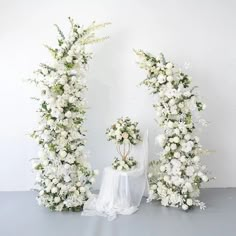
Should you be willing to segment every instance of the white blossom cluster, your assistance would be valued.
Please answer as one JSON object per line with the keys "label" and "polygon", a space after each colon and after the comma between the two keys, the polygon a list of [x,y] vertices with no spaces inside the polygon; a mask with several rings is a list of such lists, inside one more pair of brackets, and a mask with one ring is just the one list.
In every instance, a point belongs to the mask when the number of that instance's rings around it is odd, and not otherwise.
{"label": "white blossom cluster", "polygon": [[122,160],[121,160],[117,158],[115,158],[112,164],[113,169],[115,169],[119,171],[127,171],[133,169],[137,165],[137,161],[132,157],[127,157],[126,159]]}
{"label": "white blossom cluster", "polygon": [[123,118],[122,117],[118,119],[116,123],[114,123],[111,127],[107,129],[106,133],[109,141],[111,140],[118,144],[129,144],[135,145],[139,142],[141,141],[140,132],[138,128],[137,129],[138,123],[139,122],[132,122],[130,118],[129,117]]}
{"label": "white blossom cluster", "polygon": [[39,191],[38,197],[37,197],[39,204],[57,211],[68,210],[77,211],[82,209],[84,202],[89,198],[91,185],[95,180],[95,176],[98,172],[92,170],[86,158],[87,156],[84,150],[86,133],[83,127],[86,110],[86,102],[84,96],[87,86],[84,76],[89,58],[91,58],[91,53],[86,53],[86,45],[92,43],[100,41],[104,39],[95,37],[94,31],[105,26],[107,24],[98,25],[94,23],[87,28],[76,25],[70,17],[71,29],[68,37],[65,37],[61,30],[56,26],[60,36],[57,48],[47,47],[53,55],[53,59],[51,65],[41,64],[34,77],[31,81],[36,83],[42,93],[39,99],[39,109],[40,119],[38,128],[33,132],[32,137],[36,140],[40,147],[39,156],[33,164],[33,166],[36,171],[36,185]]}
{"label": "white blossom cluster", "polygon": [[196,124],[199,120],[200,124],[199,111],[205,110],[205,105],[200,101],[198,96],[194,92],[194,88],[190,88],[191,79],[173,64],[171,62],[167,62],[162,54],[157,58],[148,53],[141,51],[135,51],[140,60],[139,64],[142,69],[146,70],[147,74],[147,78],[141,83],[147,86],[150,91],[158,97],[157,102],[154,106],[156,111],[158,124],[164,129],[164,134],[159,135],[157,139],[163,151],[160,155],[160,160],[151,162],[149,173],[149,182],[150,188],[148,200],[156,199],[161,200],[161,204],[165,206],[181,207],[184,211],[194,206],[199,206],[203,209],[205,205],[197,199],[200,193],[200,186],[202,182],[208,182],[209,179],[207,175],[206,167],[201,165],[200,160],[200,156],[205,152],[202,147],[196,134]]}

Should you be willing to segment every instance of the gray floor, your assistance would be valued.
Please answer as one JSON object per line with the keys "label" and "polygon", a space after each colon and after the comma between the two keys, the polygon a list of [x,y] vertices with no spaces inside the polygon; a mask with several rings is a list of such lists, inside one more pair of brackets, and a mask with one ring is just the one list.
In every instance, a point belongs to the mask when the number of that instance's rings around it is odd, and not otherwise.
{"label": "gray floor", "polygon": [[0,192],[0,236],[79,236],[159,236],[172,235],[174,236],[183,235],[194,236],[226,236],[236,236],[236,189],[202,189],[201,200],[207,203],[207,208],[204,212],[197,209],[192,210],[187,213],[177,209],[162,207],[159,202],[154,202],[147,204],[143,201],[138,212],[130,216],[119,216],[115,221],[109,222],[104,217],[82,217],[80,213],[66,212],[52,212],[42,207],[38,206],[35,200],[35,193],[31,192]]}

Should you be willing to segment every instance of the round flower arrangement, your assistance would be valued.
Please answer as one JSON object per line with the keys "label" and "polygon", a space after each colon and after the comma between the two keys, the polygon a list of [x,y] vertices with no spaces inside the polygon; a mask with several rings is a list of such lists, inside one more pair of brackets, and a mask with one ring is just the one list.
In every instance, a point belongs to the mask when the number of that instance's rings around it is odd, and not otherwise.
{"label": "round flower arrangement", "polygon": [[115,158],[112,164],[112,166],[113,168],[118,170],[120,171],[124,171],[132,169],[136,167],[137,163],[137,161],[132,158],[134,157],[129,157],[124,160],[120,160],[119,158]]}
{"label": "round flower arrangement", "polygon": [[119,118],[116,123],[114,123],[111,127],[107,129],[106,133],[108,137],[108,141],[112,141],[116,143],[117,152],[119,153],[122,158],[121,161],[119,158],[115,158],[112,164],[113,168],[121,171],[122,170],[129,170],[135,168],[138,162],[134,160],[133,157],[129,157],[132,145],[134,145],[138,144],[141,140],[140,131],[137,127],[138,126],[138,122],[132,122],[130,118],[126,117],[127,118]]}

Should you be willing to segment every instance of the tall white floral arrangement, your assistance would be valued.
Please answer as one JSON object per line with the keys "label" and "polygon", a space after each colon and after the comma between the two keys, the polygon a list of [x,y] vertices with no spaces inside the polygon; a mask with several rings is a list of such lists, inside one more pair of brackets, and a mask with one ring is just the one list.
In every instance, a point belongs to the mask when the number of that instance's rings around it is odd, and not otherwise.
{"label": "tall white floral arrangement", "polygon": [[88,62],[92,55],[87,49],[87,45],[102,41],[106,38],[96,38],[95,31],[107,25],[92,23],[89,27],[85,28],[77,24],[70,18],[71,29],[67,38],[56,24],[56,27],[59,33],[58,46],[57,48],[46,46],[52,54],[53,59],[50,64],[41,64],[39,69],[35,73],[31,81],[35,83],[39,88],[41,92],[38,111],[40,115],[39,127],[33,132],[32,136],[40,146],[39,157],[35,160],[33,165],[37,175],[36,180],[36,186],[39,191],[38,197],[37,197],[39,204],[56,211],[69,210],[76,211],[80,210],[90,194],[90,188],[95,179],[96,172],[91,169],[90,165],[86,159],[87,157],[84,149],[86,141],[86,132],[83,127],[87,107],[84,94],[87,89],[86,80],[84,75],[87,68]]}
{"label": "tall white floral arrangement", "polygon": [[198,123],[205,123],[200,117],[199,112],[205,109],[205,105],[201,101],[193,88],[190,87],[191,80],[189,76],[176,67],[173,63],[166,61],[162,53],[157,57],[141,51],[135,51],[139,58],[139,66],[147,72],[147,78],[141,83],[147,86],[151,93],[157,96],[157,101],[154,107],[156,111],[158,124],[163,128],[164,133],[157,137],[159,143],[163,150],[158,161],[154,161],[150,163],[149,176],[149,184],[150,188],[148,200],[156,199],[161,200],[161,204],[165,206],[181,207],[184,211],[194,206],[200,206],[200,208],[205,208],[205,204],[198,200],[201,183],[209,180],[205,166],[201,165],[200,160],[200,156],[206,152],[202,147],[196,134],[196,128]]}

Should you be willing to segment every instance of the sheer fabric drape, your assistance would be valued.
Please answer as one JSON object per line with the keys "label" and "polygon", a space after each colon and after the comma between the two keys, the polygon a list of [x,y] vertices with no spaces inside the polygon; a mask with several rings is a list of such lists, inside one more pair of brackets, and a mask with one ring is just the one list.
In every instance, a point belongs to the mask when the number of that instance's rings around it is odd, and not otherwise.
{"label": "sheer fabric drape", "polygon": [[132,155],[138,162],[138,165],[136,169],[128,171],[119,171],[115,170],[111,167],[106,167],[103,172],[103,176],[100,191],[98,195],[95,194],[91,196],[89,200],[85,203],[84,208],[82,215],[86,216],[90,216],[97,215],[104,216],[108,218],[108,220],[112,220],[116,218],[117,214],[129,215],[137,211],[140,204],[142,198],[144,194],[147,183],[147,176],[148,154],[148,131],[146,131],[143,138],[143,142],[133,148]]}

